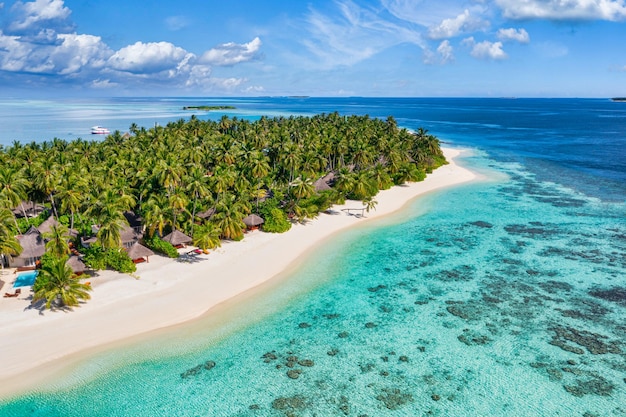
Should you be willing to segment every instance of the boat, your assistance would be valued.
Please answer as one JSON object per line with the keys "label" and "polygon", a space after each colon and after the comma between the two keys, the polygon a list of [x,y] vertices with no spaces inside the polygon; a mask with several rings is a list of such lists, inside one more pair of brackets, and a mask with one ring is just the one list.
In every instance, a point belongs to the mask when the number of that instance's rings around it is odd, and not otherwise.
{"label": "boat", "polygon": [[95,126],[91,128],[91,134],[108,134],[111,132],[107,128],[99,126]]}

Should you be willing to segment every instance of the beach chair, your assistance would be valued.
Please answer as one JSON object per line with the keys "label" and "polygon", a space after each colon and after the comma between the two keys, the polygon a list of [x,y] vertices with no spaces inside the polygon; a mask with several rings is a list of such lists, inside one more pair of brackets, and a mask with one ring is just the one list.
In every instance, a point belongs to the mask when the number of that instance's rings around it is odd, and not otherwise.
{"label": "beach chair", "polygon": [[19,296],[21,292],[21,288],[17,288],[13,294],[9,293],[5,293],[4,296],[4,298],[10,298]]}

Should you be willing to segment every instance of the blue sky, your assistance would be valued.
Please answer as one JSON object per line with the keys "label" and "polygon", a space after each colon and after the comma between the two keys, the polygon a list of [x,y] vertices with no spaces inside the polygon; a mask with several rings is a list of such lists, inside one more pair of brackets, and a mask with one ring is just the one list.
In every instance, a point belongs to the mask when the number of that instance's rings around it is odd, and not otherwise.
{"label": "blue sky", "polygon": [[215,96],[300,95],[323,96],[433,96],[606,97],[626,95],[626,0],[308,0],[233,0],[225,1],[191,0],[178,1],[164,0],[52,0],[18,1],[0,0],[0,95],[7,96]]}

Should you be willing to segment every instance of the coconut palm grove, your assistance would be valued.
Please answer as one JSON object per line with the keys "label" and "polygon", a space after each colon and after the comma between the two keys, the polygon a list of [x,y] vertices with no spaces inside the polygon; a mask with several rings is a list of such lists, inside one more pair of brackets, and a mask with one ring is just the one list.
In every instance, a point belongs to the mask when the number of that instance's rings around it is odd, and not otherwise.
{"label": "coconut palm grove", "polygon": [[[37,227],[52,216],[56,223],[44,237],[48,243],[40,264],[42,271],[34,285],[35,301],[61,300],[62,305],[78,305],[78,299],[88,299],[88,285],[79,285],[65,262],[71,251],[81,251],[83,261],[93,269],[111,268],[124,272],[134,272],[136,268],[122,244],[121,232],[129,226],[127,213],[132,213],[140,219],[143,233],[142,243],[155,251],[174,257],[179,255],[171,244],[160,239],[167,233],[179,231],[191,237],[194,245],[202,249],[218,247],[221,239],[241,240],[246,229],[243,219],[252,213],[262,218],[264,232],[286,232],[293,222],[304,222],[346,199],[361,200],[368,211],[376,206],[375,196],[379,190],[410,181],[420,181],[431,171],[446,162],[440,149],[438,139],[422,129],[414,132],[399,128],[392,116],[385,120],[363,116],[348,116],[332,113],[306,117],[263,117],[254,121],[223,116],[219,121],[201,120],[195,117],[147,129],[133,124],[125,135],[117,131],[100,141],[78,139],[70,142],[58,139],[24,144],[17,142],[0,150],[0,250],[3,264],[22,250],[17,238],[33,226]],[[44,207],[37,216],[27,215],[23,207]],[[93,244],[82,248],[81,238],[92,238]]]}

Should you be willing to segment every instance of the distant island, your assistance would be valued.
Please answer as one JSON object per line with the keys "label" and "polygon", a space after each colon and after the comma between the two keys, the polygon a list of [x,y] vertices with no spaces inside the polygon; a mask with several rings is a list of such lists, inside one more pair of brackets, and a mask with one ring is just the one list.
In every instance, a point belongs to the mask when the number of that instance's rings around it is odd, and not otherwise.
{"label": "distant island", "polygon": [[626,97],[615,97],[610,99],[612,100],[610,101],[619,102],[626,102]]}
{"label": "distant island", "polygon": [[204,106],[185,106],[184,105],[183,110],[207,110],[205,111],[215,110],[236,109],[236,107],[232,106],[208,106],[202,105]]}

